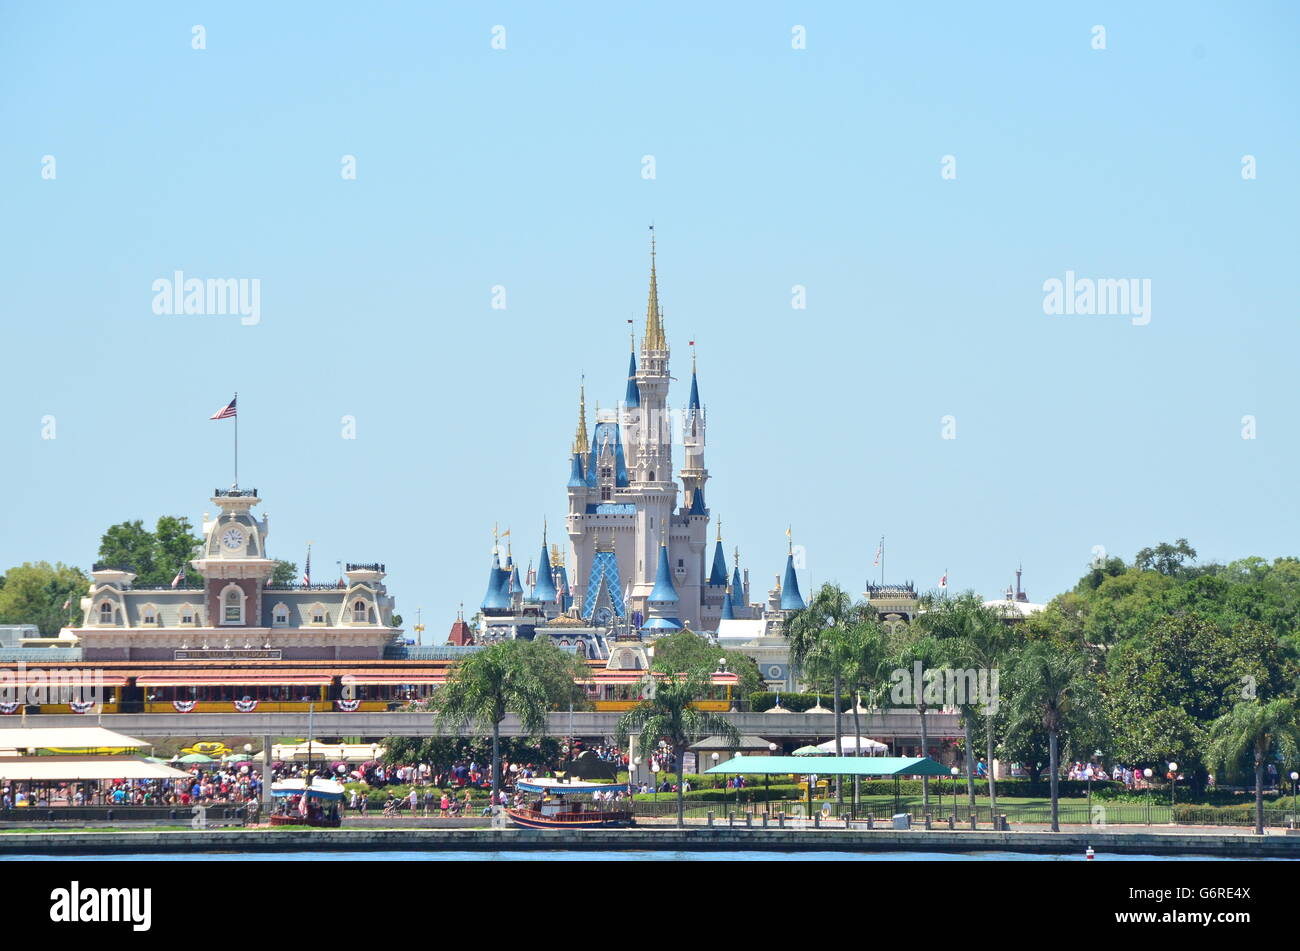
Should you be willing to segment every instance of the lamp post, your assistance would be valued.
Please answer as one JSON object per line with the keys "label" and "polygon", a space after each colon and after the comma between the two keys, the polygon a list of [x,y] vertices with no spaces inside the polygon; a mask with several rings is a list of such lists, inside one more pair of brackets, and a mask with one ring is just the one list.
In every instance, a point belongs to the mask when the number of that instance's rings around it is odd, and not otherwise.
{"label": "lamp post", "polygon": [[[1096,762],[1089,765],[1087,772],[1087,805],[1089,822],[1091,822],[1092,813],[1091,810],[1091,792],[1092,784],[1096,770]],[[1094,761],[1098,762],[1103,753],[1099,750],[1095,750],[1093,756]]]}
{"label": "lamp post", "polygon": [[629,771],[639,773],[642,762],[642,758],[638,756],[633,758],[633,760],[629,767]]}
{"label": "lamp post", "polygon": [[1292,770],[1289,775],[1293,783],[1293,809],[1291,827],[1296,829],[1297,821],[1297,810],[1296,806],[1297,790],[1297,786],[1300,781],[1300,772]]}
{"label": "lamp post", "polygon": [[718,764],[719,758],[719,753],[715,751],[709,755],[714,768]]}
{"label": "lamp post", "polygon": [[[955,822],[955,804],[957,792],[956,782],[957,778],[960,774],[960,769],[955,766],[950,769],[950,773],[953,778],[952,807],[952,815]],[[941,803],[941,812],[942,810],[942,801]]]}
{"label": "lamp post", "polygon": [[1178,777],[1178,763],[1171,761],[1168,763],[1171,780],[1171,823],[1174,822],[1173,810],[1176,804],[1176,784]]}
{"label": "lamp post", "polygon": [[[765,813],[770,814],[770,772],[765,772]],[[769,742],[768,747],[770,755],[775,755],[778,745],[773,742]]]}

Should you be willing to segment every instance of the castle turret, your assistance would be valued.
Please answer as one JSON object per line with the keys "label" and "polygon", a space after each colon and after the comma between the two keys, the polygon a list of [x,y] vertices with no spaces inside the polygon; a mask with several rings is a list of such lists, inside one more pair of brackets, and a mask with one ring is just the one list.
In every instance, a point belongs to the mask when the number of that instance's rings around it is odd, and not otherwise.
{"label": "castle turret", "polygon": [[676,615],[679,597],[673,583],[666,544],[660,544],[655,586],[646,600],[649,618],[643,625],[643,629],[658,632],[664,632],[682,629],[683,625]]}
{"label": "castle turret", "polygon": [[784,578],[780,586],[780,607],[782,611],[792,611],[805,609],[806,605],[801,595],[794,566],[793,551],[791,541],[787,556]]}

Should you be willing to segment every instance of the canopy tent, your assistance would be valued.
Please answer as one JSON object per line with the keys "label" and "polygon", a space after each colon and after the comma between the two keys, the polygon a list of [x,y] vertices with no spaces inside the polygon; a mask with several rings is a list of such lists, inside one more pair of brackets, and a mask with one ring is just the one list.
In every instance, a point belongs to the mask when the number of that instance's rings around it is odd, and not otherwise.
{"label": "canopy tent", "polygon": [[[361,763],[382,758],[385,752],[385,747],[372,744],[347,744],[312,742],[310,746],[311,759],[314,763],[323,760]],[[274,761],[290,762],[307,761],[308,744],[303,742],[298,744],[273,744],[271,754]]]}
{"label": "canopy tent", "polygon": [[814,759],[790,756],[748,756],[730,760],[708,769],[706,773],[751,774],[803,774],[812,771],[822,775],[849,775],[887,777],[911,775],[930,776],[950,776],[948,768],[929,758],[820,756]]}
{"label": "canopy tent", "polygon": [[71,756],[42,756],[0,760],[0,779],[16,781],[74,781],[116,779],[158,779],[189,778],[189,774],[163,764],[133,757],[98,756],[91,758]]}
{"label": "canopy tent", "polygon": [[[874,755],[878,753],[887,752],[889,748],[887,744],[865,737],[849,737],[841,737],[841,749],[847,753],[856,751],[870,755]],[[828,753],[835,753],[835,740],[833,739],[817,745],[817,748]]]}
{"label": "canopy tent", "polygon": [[97,726],[82,727],[48,728],[0,728],[0,750],[9,749],[118,749],[137,748],[151,745],[146,742]]}
{"label": "canopy tent", "polygon": [[824,756],[825,752],[819,747],[810,745],[806,745],[795,750],[792,755],[797,757]]}
{"label": "canopy tent", "polygon": [[[315,799],[332,801],[341,800],[345,791],[343,784],[330,780],[313,777],[309,794],[310,798]],[[272,784],[272,796],[278,798],[284,798],[302,795],[305,785],[303,779],[288,779]]]}
{"label": "canopy tent", "polygon": [[201,753],[191,753],[175,758],[172,762],[191,764],[208,764],[218,761],[213,758]]}
{"label": "canopy tent", "polygon": [[568,782],[550,778],[516,780],[516,788],[521,791],[533,793],[568,794],[589,794],[595,792],[619,791],[627,792],[627,783],[598,783],[578,781]]}

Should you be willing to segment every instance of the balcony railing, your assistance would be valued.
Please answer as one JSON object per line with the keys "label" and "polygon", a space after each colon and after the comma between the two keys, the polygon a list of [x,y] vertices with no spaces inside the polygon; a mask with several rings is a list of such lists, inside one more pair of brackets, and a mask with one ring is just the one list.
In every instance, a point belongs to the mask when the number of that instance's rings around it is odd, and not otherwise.
{"label": "balcony railing", "polygon": [[236,488],[228,489],[221,489],[219,488],[214,490],[213,497],[238,498],[257,498],[258,494],[258,490],[254,488],[250,489],[240,489]]}
{"label": "balcony railing", "polygon": [[360,570],[371,571],[386,573],[385,565],[378,563],[347,563],[344,569],[348,572]]}

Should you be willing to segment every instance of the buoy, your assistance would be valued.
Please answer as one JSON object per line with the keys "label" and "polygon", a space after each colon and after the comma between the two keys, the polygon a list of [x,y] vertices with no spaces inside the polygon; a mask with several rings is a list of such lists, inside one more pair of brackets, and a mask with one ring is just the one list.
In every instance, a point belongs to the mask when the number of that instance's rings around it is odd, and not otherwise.
{"label": "buoy", "polygon": [[1095,854],[1093,848],[1090,846],[1088,846],[1085,854],[1086,860],[1090,861],[1094,859]]}

